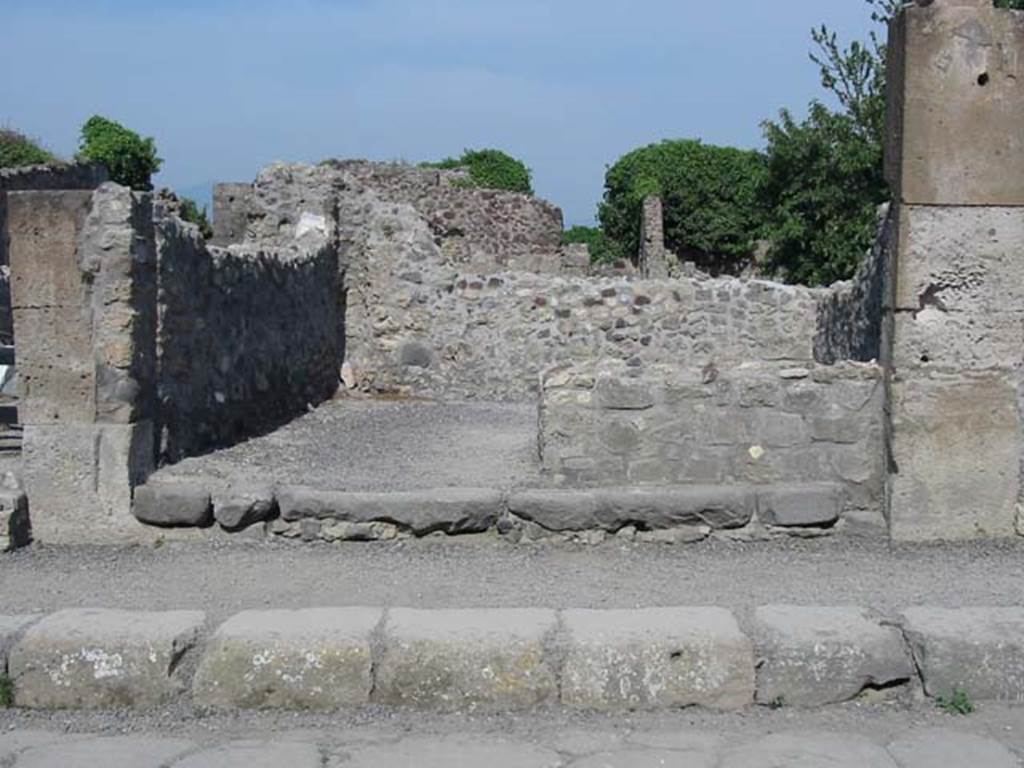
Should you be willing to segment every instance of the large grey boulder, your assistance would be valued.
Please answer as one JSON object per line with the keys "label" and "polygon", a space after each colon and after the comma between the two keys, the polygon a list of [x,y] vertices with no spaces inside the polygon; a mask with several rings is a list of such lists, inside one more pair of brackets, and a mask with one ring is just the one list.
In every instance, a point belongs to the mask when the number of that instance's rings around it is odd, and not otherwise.
{"label": "large grey boulder", "polygon": [[116,610],[72,609],[50,615],[29,627],[10,652],[9,673],[14,683],[16,705],[30,708],[71,708],[94,709],[129,707],[144,708],[164,705],[185,689],[185,684],[175,672],[184,653],[194,645],[204,622],[204,613],[196,611],[134,612]]}
{"label": "large grey boulder", "polygon": [[332,608],[289,611],[247,611],[232,617],[215,631],[201,660],[194,684],[194,700],[197,707],[213,709],[304,709],[327,710],[367,704],[372,686],[372,637],[383,617],[383,610],[373,608]]}
{"label": "large grey boulder", "polygon": [[443,710],[481,709],[512,711],[529,709],[557,700],[558,690],[555,670],[546,648],[558,625],[555,611],[535,609],[433,610],[393,609],[389,612],[384,635],[384,651],[377,668],[375,699],[384,704],[406,705]]}
{"label": "large grey boulder", "polygon": [[904,631],[923,679],[925,691],[930,696],[951,696],[956,689],[976,700],[1024,701],[1024,608],[977,608],[949,609],[918,607],[904,611]]}
{"label": "large grey boulder", "polygon": [[494,526],[503,511],[503,494],[495,489],[452,488],[406,492],[382,493],[327,491],[292,486],[279,489],[277,496],[282,518],[289,522],[308,518],[329,519],[359,523],[384,522],[393,523],[419,536],[440,531],[450,535],[485,532]]}
{"label": "large grey boulder", "polygon": [[132,506],[132,513],[140,522],[161,527],[204,527],[212,524],[213,518],[210,493],[205,488],[185,482],[152,482],[135,488]]}
{"label": "large grey boulder", "polygon": [[680,486],[672,487],[600,488],[569,490],[550,489],[529,490],[513,493],[508,500],[509,512],[553,531],[577,531],[599,529],[614,532],[631,525],[644,529],[665,529],[680,526],[706,525],[716,529],[740,528],[750,522],[755,508],[755,493],[747,486]]}
{"label": "large grey boulder", "polygon": [[655,608],[636,610],[572,610],[564,612],[563,623],[567,635],[562,685],[562,701],[570,708],[595,710],[651,709],[697,705],[720,710],[739,709],[753,703],[755,678],[753,646],[729,611],[716,608]]}
{"label": "large grey boulder", "polygon": [[814,707],[853,699],[868,685],[883,685],[910,680],[916,673],[898,628],[884,625],[870,617],[865,609],[853,607],[806,607],[777,605],[757,608],[753,625],[754,638],[760,662],[757,675],[757,701],[763,704],[782,702],[791,706]]}

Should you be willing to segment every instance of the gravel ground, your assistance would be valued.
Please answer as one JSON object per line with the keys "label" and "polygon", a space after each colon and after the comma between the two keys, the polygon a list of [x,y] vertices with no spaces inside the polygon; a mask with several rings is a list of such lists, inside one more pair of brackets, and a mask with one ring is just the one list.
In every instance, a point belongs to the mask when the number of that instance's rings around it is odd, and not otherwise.
{"label": "gravel ground", "polygon": [[891,548],[882,541],[849,536],[818,540],[787,540],[753,543],[714,541],[676,547],[611,541],[596,547],[549,543],[517,546],[490,535],[449,539],[437,538],[385,543],[314,544],[275,539],[212,538],[202,541],[170,541],[158,548],[55,548],[36,546],[0,558],[0,613],[30,613],[79,606],[160,610],[182,608],[203,608],[214,622],[242,609],[358,605],[429,607],[618,607],[716,605],[743,611],[759,604],[866,605],[888,614],[908,606],[1020,605],[1024,596],[1024,541]]}
{"label": "gravel ground", "polygon": [[428,401],[341,398],[330,402],[274,432],[221,451],[188,459],[158,472],[161,477],[196,476],[303,485],[339,490],[393,491],[451,487],[506,487],[534,481],[538,471],[536,405],[484,403],[443,403]]}

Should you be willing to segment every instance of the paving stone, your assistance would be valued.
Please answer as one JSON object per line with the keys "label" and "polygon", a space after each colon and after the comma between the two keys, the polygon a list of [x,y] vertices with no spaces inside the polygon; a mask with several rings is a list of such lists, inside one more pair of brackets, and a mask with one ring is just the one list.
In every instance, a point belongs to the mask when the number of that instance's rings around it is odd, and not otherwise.
{"label": "paving stone", "polygon": [[185,482],[175,482],[157,483],[151,482],[135,489],[132,505],[132,513],[140,522],[161,527],[203,527],[212,524],[213,518],[210,493],[205,488]]}
{"label": "paving stone", "polygon": [[767,525],[783,527],[821,527],[833,525],[838,521],[842,513],[844,504],[844,490],[839,484],[820,483],[818,484],[798,484],[776,485],[758,489],[757,494],[758,517],[761,522]]}
{"label": "paving stone", "polygon": [[974,700],[1024,701],[1024,608],[981,608],[947,609],[919,607],[904,611],[904,630],[922,676],[926,693],[931,696],[949,696],[956,690],[961,690]]}
{"label": "paving stone", "polygon": [[508,502],[509,512],[554,531],[574,531],[598,529],[614,532],[631,525],[646,529],[664,529],[679,526],[709,526],[716,529],[742,527],[751,521],[755,506],[754,492],[745,486],[681,486],[654,488],[610,488],[570,490],[549,489],[521,491],[512,494]]}
{"label": "paving stone", "polygon": [[883,748],[865,739],[858,737],[816,733],[783,733],[771,735],[760,741],[726,752],[717,768],[897,768],[896,764]]}
{"label": "paving stone", "polygon": [[651,749],[603,753],[586,757],[571,764],[573,768],[675,768],[680,765],[689,768],[717,768],[717,755],[713,753],[682,752]]}
{"label": "paving stone", "polygon": [[377,667],[375,700],[386,704],[419,706],[445,710],[473,709],[524,710],[557,700],[558,687],[555,672],[545,647],[557,629],[557,614],[550,610],[528,609],[433,610],[393,609],[389,612],[385,628],[384,651]]}
{"label": "paving stone", "polygon": [[677,707],[699,705],[722,710],[739,709],[752,703],[754,694],[754,661],[752,644],[729,611],[716,608],[658,608],[638,610],[569,610],[563,616],[567,644],[562,686],[562,703],[573,708],[604,710]]}
{"label": "paving stone", "polygon": [[912,679],[915,671],[899,629],[882,625],[869,617],[865,609],[853,607],[766,606],[756,609],[754,621],[754,638],[760,661],[757,674],[757,702],[764,704],[782,702],[791,706],[812,707],[851,700],[869,685],[883,685]]}
{"label": "paving stone", "polygon": [[212,498],[214,519],[228,532],[237,532],[256,524],[270,520],[277,512],[277,505],[272,488],[255,486],[249,487],[233,486],[214,492]]}
{"label": "paving stone", "polygon": [[583,756],[623,749],[624,740],[623,736],[617,733],[608,731],[572,730],[561,732],[549,745],[557,751],[575,756]]}
{"label": "paving stone", "polygon": [[16,763],[16,768],[75,768],[93,766],[104,768],[163,768],[177,758],[195,747],[193,743],[184,740],[143,737],[103,737],[78,740],[28,749],[19,756]]}
{"label": "paving stone", "polygon": [[664,731],[638,732],[631,735],[629,741],[634,744],[652,748],[686,752],[705,753],[711,753],[720,751],[724,742],[721,736],[711,733],[680,731]]}
{"label": "paving stone", "polygon": [[9,616],[0,615],[0,674],[6,670],[8,654],[17,637],[32,623],[40,618],[40,615],[31,615]]}
{"label": "paving stone", "polygon": [[246,741],[227,744],[204,750],[191,755],[175,763],[173,768],[321,768],[323,761],[317,744],[278,742]]}
{"label": "paving stone", "polygon": [[958,733],[944,729],[933,728],[915,732],[890,744],[888,750],[900,768],[935,768],[941,766],[949,768],[1020,768],[1020,762],[1007,748],[994,741],[973,735]]}
{"label": "paving stone", "polygon": [[12,649],[9,658],[9,673],[14,683],[16,705],[30,708],[91,708],[154,707],[166,703],[186,687],[174,672],[180,657],[195,643],[204,622],[204,614],[198,611],[134,612],[116,610],[72,609],[49,615],[30,627]]}
{"label": "paving stone", "polygon": [[194,702],[200,708],[287,709],[331,709],[368,704],[372,683],[371,643],[373,634],[383,618],[383,610],[372,608],[317,609],[243,612],[227,620],[214,633],[201,660],[194,684]]}
{"label": "paving stone", "polygon": [[355,523],[392,522],[418,535],[440,532],[453,535],[484,532],[495,526],[504,509],[502,492],[490,489],[454,488],[403,492],[383,493],[325,491],[291,486],[279,489],[277,495],[282,518],[288,522],[306,518],[333,519]]}
{"label": "paving stone", "polygon": [[73,737],[63,733],[31,729],[21,729],[7,732],[0,732],[0,765],[8,766],[17,755],[31,748],[43,746],[52,746],[74,740],[81,740],[85,737]]}
{"label": "paving stone", "polygon": [[392,745],[375,745],[352,750],[348,759],[331,764],[331,768],[455,768],[561,768],[566,764],[556,752],[532,744],[507,741],[475,738],[467,736],[443,737],[435,738],[411,738]]}

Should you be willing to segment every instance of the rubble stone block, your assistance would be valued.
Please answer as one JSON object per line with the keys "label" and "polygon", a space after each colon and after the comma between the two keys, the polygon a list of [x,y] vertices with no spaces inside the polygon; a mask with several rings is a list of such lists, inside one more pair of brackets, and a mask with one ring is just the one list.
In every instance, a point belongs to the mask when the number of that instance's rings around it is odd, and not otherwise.
{"label": "rubble stone block", "polygon": [[557,627],[557,617],[555,611],[528,609],[459,610],[430,610],[394,609],[389,612],[385,629],[384,652],[377,669],[376,701],[387,704],[410,705],[441,710],[481,709],[510,711],[531,709],[557,700],[558,690],[555,669],[546,647]]}
{"label": "rubble stone block", "polygon": [[1024,701],[1024,608],[980,608],[946,609],[918,607],[904,611],[904,630],[922,677],[926,694],[935,697],[949,697],[958,689],[974,700]]}
{"label": "rubble stone block", "polygon": [[16,705],[29,708],[60,708],[109,709],[125,707],[146,708],[164,705],[185,689],[185,683],[175,673],[182,656],[194,645],[204,622],[204,613],[196,611],[144,612],[89,609],[70,609],[50,615],[30,627],[10,652],[9,673],[14,682]]}
{"label": "rubble stone block", "polygon": [[765,606],[755,610],[754,637],[760,662],[757,674],[757,701],[763,705],[779,702],[798,707],[813,707],[850,700],[871,684],[880,686],[910,680],[916,673],[898,628],[884,626],[869,617],[864,609],[852,607],[834,607]]}
{"label": "rubble stone block", "polygon": [[371,647],[373,634],[383,618],[383,610],[371,608],[333,608],[290,611],[248,611],[234,616],[215,631],[201,660],[194,684],[194,699],[197,706],[213,709],[266,709],[327,710],[367,704],[372,686],[371,671]]}
{"label": "rubble stone block", "polygon": [[740,709],[752,703],[754,696],[754,659],[752,642],[742,631],[731,613],[719,608],[666,608],[635,610],[569,610],[563,616],[567,643],[562,685],[562,702],[569,707],[590,710],[615,710],[679,707],[697,705],[720,710]]}
{"label": "rubble stone block", "polygon": [[294,521],[306,518],[331,519],[354,523],[390,522],[410,530],[417,536],[439,531],[452,535],[484,532],[493,527],[504,510],[503,495],[499,490],[453,488],[407,492],[381,493],[324,491],[292,486],[279,489],[277,494],[282,520]]}
{"label": "rubble stone block", "polygon": [[205,488],[185,482],[152,482],[135,489],[132,513],[140,522],[161,527],[204,527],[213,523],[213,516],[210,493]]}
{"label": "rubble stone block", "polygon": [[782,485],[759,488],[757,492],[758,519],[766,525],[784,527],[821,527],[833,525],[838,521],[842,513],[844,504],[844,495],[843,488],[837,484],[821,483],[822,484]]}
{"label": "rubble stone block", "polygon": [[272,519],[277,513],[277,504],[272,488],[259,486],[241,487],[233,485],[225,489],[213,492],[212,500],[214,517],[221,527],[230,532],[237,532],[256,524]]}

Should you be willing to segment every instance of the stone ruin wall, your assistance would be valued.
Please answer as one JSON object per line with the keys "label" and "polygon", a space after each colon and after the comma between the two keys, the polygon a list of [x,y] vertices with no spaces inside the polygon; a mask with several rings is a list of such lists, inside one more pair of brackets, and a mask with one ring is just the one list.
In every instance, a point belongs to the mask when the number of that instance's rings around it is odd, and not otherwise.
{"label": "stone ruin wall", "polygon": [[207,247],[195,227],[172,216],[159,216],[156,229],[159,271],[159,323],[157,343],[159,366],[159,456],[162,462],[172,462],[273,429],[332,396],[338,388],[338,274],[336,250],[325,240],[275,252],[246,246]]}
{"label": "stone ruin wall", "polygon": [[0,343],[13,343],[13,321],[11,305],[8,243],[9,239],[6,226],[7,212],[7,193],[15,191],[48,190],[83,190],[94,189],[107,180],[107,171],[102,166],[86,164],[58,164],[5,169],[0,169]]}

